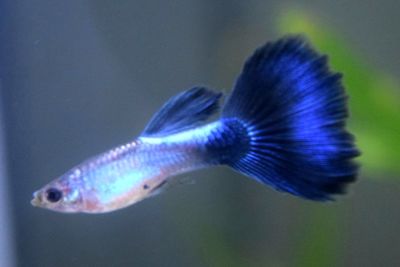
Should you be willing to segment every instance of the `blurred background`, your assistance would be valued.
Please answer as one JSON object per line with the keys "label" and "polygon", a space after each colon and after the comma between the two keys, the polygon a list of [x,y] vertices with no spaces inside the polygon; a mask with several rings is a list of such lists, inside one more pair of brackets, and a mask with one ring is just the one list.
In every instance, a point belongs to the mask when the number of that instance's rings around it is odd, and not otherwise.
{"label": "blurred background", "polygon": [[[0,98],[0,267],[27,266],[31,267],[64,266],[372,266],[400,266],[400,87],[399,83],[400,69],[400,2],[395,0],[373,1],[264,1],[260,0],[240,1],[109,1],[101,0],[69,1],[37,1],[5,0],[0,2]],[[276,192],[225,168],[209,169],[181,176],[182,182],[158,196],[117,212],[99,215],[67,215],[34,208],[30,204],[32,192],[84,159],[127,141],[138,135],[155,111],[171,96],[184,89],[200,84],[229,91],[248,54],[261,44],[291,32],[305,33],[317,48],[330,56],[333,69],[344,73],[344,81],[350,96],[351,119],[349,127],[355,134],[363,155],[359,159],[363,167],[358,182],[350,186],[350,193],[329,204],[314,203]]]}

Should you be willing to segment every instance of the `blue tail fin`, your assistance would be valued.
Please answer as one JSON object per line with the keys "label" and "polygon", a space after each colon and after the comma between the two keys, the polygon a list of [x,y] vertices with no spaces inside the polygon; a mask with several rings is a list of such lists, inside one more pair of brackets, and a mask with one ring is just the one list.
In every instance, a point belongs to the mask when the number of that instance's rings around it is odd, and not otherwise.
{"label": "blue tail fin", "polygon": [[241,123],[246,128],[248,137],[247,152],[240,158],[235,157],[228,164],[235,169],[261,182],[280,190],[313,200],[327,200],[332,199],[331,195],[343,193],[346,184],[355,180],[358,166],[351,161],[360,153],[355,148],[352,135],[345,130],[345,120],[347,116],[346,96],[340,80],[342,75],[329,71],[326,56],[321,56],[313,50],[301,36],[289,36],[272,43],[268,43],[259,49],[248,59],[222,112],[222,120],[234,120]]}

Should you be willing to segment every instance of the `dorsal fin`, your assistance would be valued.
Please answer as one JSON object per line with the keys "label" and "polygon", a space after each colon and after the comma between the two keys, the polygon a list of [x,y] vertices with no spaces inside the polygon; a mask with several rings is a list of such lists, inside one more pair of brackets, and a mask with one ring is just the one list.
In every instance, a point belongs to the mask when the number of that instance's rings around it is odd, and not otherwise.
{"label": "dorsal fin", "polygon": [[172,134],[186,129],[191,128],[208,119],[209,117],[217,112],[219,108],[219,100],[223,93],[213,91],[204,87],[194,87],[183,92],[169,99],[162,107],[152,118],[146,127],[141,136],[156,136]]}

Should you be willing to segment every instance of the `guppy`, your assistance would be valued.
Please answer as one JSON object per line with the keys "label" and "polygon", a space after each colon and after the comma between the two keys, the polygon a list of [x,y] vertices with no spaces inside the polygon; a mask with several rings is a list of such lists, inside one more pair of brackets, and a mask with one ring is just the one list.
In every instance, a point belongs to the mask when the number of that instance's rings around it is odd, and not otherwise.
{"label": "guppy", "polygon": [[133,141],[85,161],[34,193],[32,205],[62,212],[102,213],[124,208],[159,192],[175,175],[210,166],[226,165],[243,174],[275,189],[308,199],[320,201],[332,200],[334,194],[343,194],[347,184],[355,180],[358,168],[353,159],[360,154],[354,144],[354,138],[345,128],[345,121],[348,115],[346,104],[347,100],[341,81],[341,74],[330,71],[326,57],[316,52],[303,36],[287,36],[274,42],[270,42],[256,50],[246,63],[223,107],[218,120],[207,124],[208,119],[219,111],[219,101],[223,94],[203,87],[195,87],[185,91],[170,99],[153,117],[141,135]]}

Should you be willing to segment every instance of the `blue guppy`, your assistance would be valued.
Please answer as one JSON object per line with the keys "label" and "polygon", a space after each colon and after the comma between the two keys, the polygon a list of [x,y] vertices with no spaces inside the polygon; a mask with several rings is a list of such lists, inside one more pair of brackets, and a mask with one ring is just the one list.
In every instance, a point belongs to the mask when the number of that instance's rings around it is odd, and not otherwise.
{"label": "blue guppy", "polygon": [[[153,117],[140,136],[134,140],[83,162],[34,193],[32,205],[61,212],[103,213],[127,207],[159,192],[178,174],[218,165],[226,165],[247,176],[281,191],[312,200],[320,201],[333,200],[333,195],[344,193],[346,185],[356,179],[358,167],[353,160],[359,153],[354,144],[354,138],[345,128],[345,121],[348,116],[347,97],[341,82],[341,74],[329,70],[327,57],[316,52],[303,36],[285,36],[274,42],[269,42],[255,51],[246,62],[235,83],[232,91],[220,109],[219,103],[223,94],[204,87],[195,87],[178,94],[167,101]],[[208,122],[209,118],[219,112],[218,121]]]}

